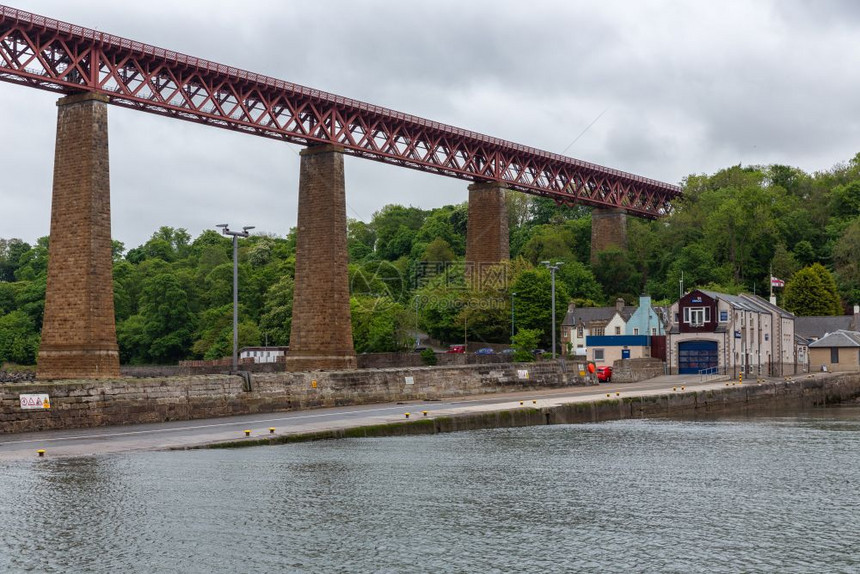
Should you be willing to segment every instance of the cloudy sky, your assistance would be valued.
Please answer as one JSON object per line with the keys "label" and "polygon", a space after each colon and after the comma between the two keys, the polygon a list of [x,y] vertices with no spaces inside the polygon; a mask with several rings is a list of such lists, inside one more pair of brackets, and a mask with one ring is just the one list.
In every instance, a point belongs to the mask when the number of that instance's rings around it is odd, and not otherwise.
{"label": "cloudy sky", "polygon": [[[460,1],[256,0],[150,0],[142,2],[43,0],[7,0],[13,7],[513,141],[676,184],[691,173],[709,173],[729,165],[782,163],[813,171],[825,170],[860,153],[860,3],[852,0],[671,1],[655,0]],[[130,248],[144,242],[160,226],[184,227],[193,235],[224,222],[282,236],[295,225],[299,146],[113,107],[109,108],[113,236]],[[19,237],[29,242],[48,234],[57,94],[0,82],[0,238]],[[466,182],[346,157],[348,216],[365,220],[388,202],[427,208],[466,201]]]}

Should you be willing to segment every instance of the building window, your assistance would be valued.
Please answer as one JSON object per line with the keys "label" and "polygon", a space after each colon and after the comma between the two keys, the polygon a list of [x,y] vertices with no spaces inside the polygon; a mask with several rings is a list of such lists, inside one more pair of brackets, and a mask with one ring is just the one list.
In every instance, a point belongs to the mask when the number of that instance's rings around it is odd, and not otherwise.
{"label": "building window", "polygon": [[639,335],[639,330],[638,328],[634,328],[633,331],[633,335]]}
{"label": "building window", "polygon": [[594,360],[597,361],[603,361],[604,359],[604,349],[595,349],[594,352]]}
{"label": "building window", "polygon": [[605,329],[602,327],[592,328],[592,335],[597,336],[603,336],[605,333]]}
{"label": "building window", "polygon": [[582,338],[584,329],[582,324],[579,324],[577,327],[577,336],[578,338]]}
{"label": "building window", "polygon": [[839,348],[835,347],[834,347],[830,349],[831,353],[831,358],[830,360],[831,364],[838,364],[839,362]]}
{"label": "building window", "polygon": [[619,335],[621,334],[621,330],[620,326],[616,326],[615,329],[615,335]]}
{"label": "building window", "polygon": [[651,330],[651,334],[652,336],[656,336],[657,334],[657,328],[652,327]]}
{"label": "building window", "polygon": [[694,326],[701,326],[710,321],[710,307],[698,307],[696,308],[684,308],[684,322]]}

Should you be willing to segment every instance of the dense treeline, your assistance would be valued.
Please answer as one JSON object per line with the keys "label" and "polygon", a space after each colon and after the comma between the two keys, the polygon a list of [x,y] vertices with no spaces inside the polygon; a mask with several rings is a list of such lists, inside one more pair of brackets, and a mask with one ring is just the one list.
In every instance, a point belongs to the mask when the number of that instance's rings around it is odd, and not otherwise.
{"label": "dense treeline", "polygon": [[[643,291],[665,304],[677,298],[682,277],[684,288],[702,287],[732,293],[743,291],[767,292],[771,274],[788,281],[780,303],[800,315],[840,314],[860,298],[860,153],[849,162],[812,175],[788,166],[732,167],[710,176],[692,175],[684,182],[684,196],[670,216],[655,222],[628,218],[629,251],[608,250],[590,264],[590,209],[558,207],[552,201],[511,192],[508,197],[511,261],[478,286],[464,265],[467,206],[463,204],[427,210],[397,205],[384,206],[369,222],[348,221],[349,272],[355,348],[358,353],[409,348],[416,330],[446,341],[510,342],[512,301],[517,329],[538,329],[546,346],[550,336],[550,274],[541,261],[563,262],[556,276],[559,323],[569,299],[581,305],[605,305],[620,297],[632,303]],[[114,288],[118,339],[123,363],[171,363],[184,358],[215,358],[229,355],[232,339],[232,269],[230,240],[212,229],[193,239],[185,230],[162,227],[144,244],[126,251],[122,243],[114,242]],[[286,238],[257,235],[240,241],[240,345],[289,344],[296,240],[292,231]],[[34,363],[44,307],[48,238],[40,238],[34,246],[17,239],[0,240],[0,362]]]}

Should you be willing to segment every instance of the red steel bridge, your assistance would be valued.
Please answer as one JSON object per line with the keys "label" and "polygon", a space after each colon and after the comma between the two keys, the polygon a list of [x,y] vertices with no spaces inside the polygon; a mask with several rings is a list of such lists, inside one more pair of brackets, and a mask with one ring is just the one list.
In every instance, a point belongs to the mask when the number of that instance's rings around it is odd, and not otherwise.
{"label": "red steel bridge", "polygon": [[518,144],[291,83],[182,54],[0,5],[0,80],[64,94],[92,92],[108,96],[111,104],[299,144],[335,144],[351,155],[476,182],[498,182],[514,190],[552,198],[559,204],[579,204],[603,208],[621,208],[633,215],[653,219],[667,213],[680,187]]}

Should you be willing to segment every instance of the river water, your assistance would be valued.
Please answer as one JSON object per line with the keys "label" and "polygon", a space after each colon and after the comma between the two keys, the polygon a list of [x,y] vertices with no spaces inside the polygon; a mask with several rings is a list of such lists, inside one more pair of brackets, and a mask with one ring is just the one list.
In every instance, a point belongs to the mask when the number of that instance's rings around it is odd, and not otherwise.
{"label": "river water", "polygon": [[356,439],[246,449],[140,453],[0,464],[0,572],[234,572],[435,572],[468,573],[499,572],[860,572],[860,406],[799,411],[779,416],[682,421],[648,420],[491,430],[406,438]]}

